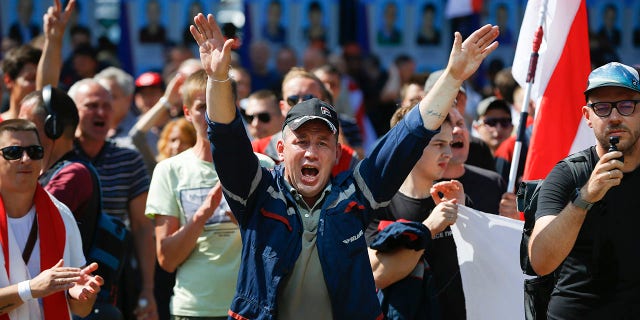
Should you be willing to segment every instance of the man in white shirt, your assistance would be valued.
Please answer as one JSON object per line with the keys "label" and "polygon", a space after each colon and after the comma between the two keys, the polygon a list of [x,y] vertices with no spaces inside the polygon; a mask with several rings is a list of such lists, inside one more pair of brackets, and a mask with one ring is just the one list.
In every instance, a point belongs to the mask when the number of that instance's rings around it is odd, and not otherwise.
{"label": "man in white shirt", "polygon": [[81,269],[86,262],[82,251],[80,234],[74,218],[69,209],[46,192],[38,183],[38,177],[41,171],[44,151],[40,143],[36,127],[32,122],[21,119],[12,119],[0,123],[0,212],[0,243],[2,247],[2,264],[6,268],[0,268],[0,319],[71,319],[70,312],[80,316],[87,316],[91,310],[103,281],[102,277],[90,275],[99,266],[95,263]]}

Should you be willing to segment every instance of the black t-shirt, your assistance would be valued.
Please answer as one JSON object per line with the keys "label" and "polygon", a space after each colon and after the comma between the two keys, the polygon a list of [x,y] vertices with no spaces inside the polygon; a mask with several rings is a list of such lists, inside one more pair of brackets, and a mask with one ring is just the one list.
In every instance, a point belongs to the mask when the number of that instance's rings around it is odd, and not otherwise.
{"label": "black t-shirt", "polygon": [[463,185],[465,192],[472,201],[472,208],[481,211],[492,214],[498,214],[499,210],[499,204],[503,194],[506,190],[506,184],[500,175],[496,172],[465,164],[465,173],[460,177],[456,179]]}
{"label": "black t-shirt", "polygon": [[468,157],[464,164],[471,165],[492,171],[496,171],[496,165],[495,160],[488,145],[481,139],[477,137],[470,136]]}
{"label": "black t-shirt", "polygon": [[[640,222],[640,198],[637,193],[640,186],[640,168],[625,174],[621,184],[610,189],[601,201],[597,202],[587,215],[578,235],[574,246],[566,258],[556,271],[557,281],[549,306],[549,319],[583,319],[587,318],[610,319],[639,319],[640,312],[640,237],[635,236]],[[557,215],[572,199],[576,189],[585,185],[576,183],[571,170],[565,162],[559,162],[545,180],[539,196],[536,218],[548,215]],[[583,151],[594,167],[599,158],[593,148]]]}
{"label": "black t-shirt", "polygon": [[[424,254],[426,261],[430,265],[435,285],[433,291],[438,297],[439,306],[443,319],[466,319],[466,313],[464,296],[457,257],[457,252],[451,229],[447,227],[444,231],[435,235],[433,240],[429,242]],[[392,199],[389,206],[383,209],[376,211],[367,229],[366,236],[367,242],[371,243],[377,234],[377,228],[380,221],[385,220],[394,221],[400,219],[421,222],[427,218],[436,206],[432,198],[418,199],[410,198],[398,192]]]}

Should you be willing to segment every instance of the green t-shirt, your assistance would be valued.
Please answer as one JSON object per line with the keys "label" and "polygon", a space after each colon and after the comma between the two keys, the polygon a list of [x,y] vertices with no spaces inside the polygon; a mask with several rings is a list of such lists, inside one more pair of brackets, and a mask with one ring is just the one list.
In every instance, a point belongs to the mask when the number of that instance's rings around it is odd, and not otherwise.
{"label": "green t-shirt", "polygon": [[[190,255],[177,269],[176,282],[170,307],[172,315],[201,317],[226,316],[235,291],[236,281],[240,263],[241,243],[239,229],[219,207],[207,222],[203,231]],[[166,215],[178,218],[181,226],[196,212],[212,187],[218,182],[218,177],[212,164],[197,158],[191,148],[184,152],[161,162],[155,167],[148,195],[145,214],[152,218],[156,215]]]}
{"label": "green t-shirt", "polygon": [[307,320],[322,319],[330,319],[332,312],[331,303],[316,245],[318,225],[323,202],[331,189],[331,184],[327,185],[313,207],[309,208],[300,195],[286,180],[285,185],[289,188],[298,206],[304,229],[301,239],[301,250],[293,269],[283,281],[281,290],[278,299],[278,319],[303,319]]}

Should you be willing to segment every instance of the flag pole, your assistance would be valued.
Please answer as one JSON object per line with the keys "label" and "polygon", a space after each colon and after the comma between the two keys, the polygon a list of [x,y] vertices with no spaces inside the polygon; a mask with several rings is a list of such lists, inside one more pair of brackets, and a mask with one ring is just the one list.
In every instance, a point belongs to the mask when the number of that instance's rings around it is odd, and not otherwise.
{"label": "flag pole", "polygon": [[543,0],[541,6],[538,27],[534,35],[532,52],[530,58],[529,66],[527,74],[525,92],[522,104],[521,116],[519,121],[516,140],[514,148],[514,151],[511,162],[507,192],[515,193],[515,186],[522,148],[526,138],[526,126],[528,115],[528,108],[535,76],[539,55],[538,51],[541,45],[544,33],[543,28],[547,10],[547,6],[548,0]]}

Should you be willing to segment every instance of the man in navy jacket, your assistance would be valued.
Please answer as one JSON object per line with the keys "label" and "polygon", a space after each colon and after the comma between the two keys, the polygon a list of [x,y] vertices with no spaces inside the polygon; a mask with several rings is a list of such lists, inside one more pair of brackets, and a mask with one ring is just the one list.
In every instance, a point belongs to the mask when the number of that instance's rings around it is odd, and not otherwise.
{"label": "man in navy jacket", "polygon": [[228,74],[233,39],[225,40],[212,15],[195,17],[191,32],[199,46],[201,60],[208,76],[206,105],[213,161],[222,183],[225,196],[239,224],[243,240],[242,259],[235,296],[228,315],[236,319],[289,319],[300,318],[327,319],[382,319],[377,299],[364,234],[370,211],[386,206],[422,154],[431,137],[436,134],[452,105],[461,83],[473,73],[485,57],[496,48],[497,27],[487,25],[474,32],[465,42],[457,32],[448,67],[431,92],[396,126],[385,135],[367,158],[363,159],[353,170],[331,177],[331,170],[340,155],[337,139],[339,129],[337,115],[333,107],[317,99],[312,99],[298,103],[288,112],[277,148],[284,165],[270,171],[259,166],[235,106]]}

